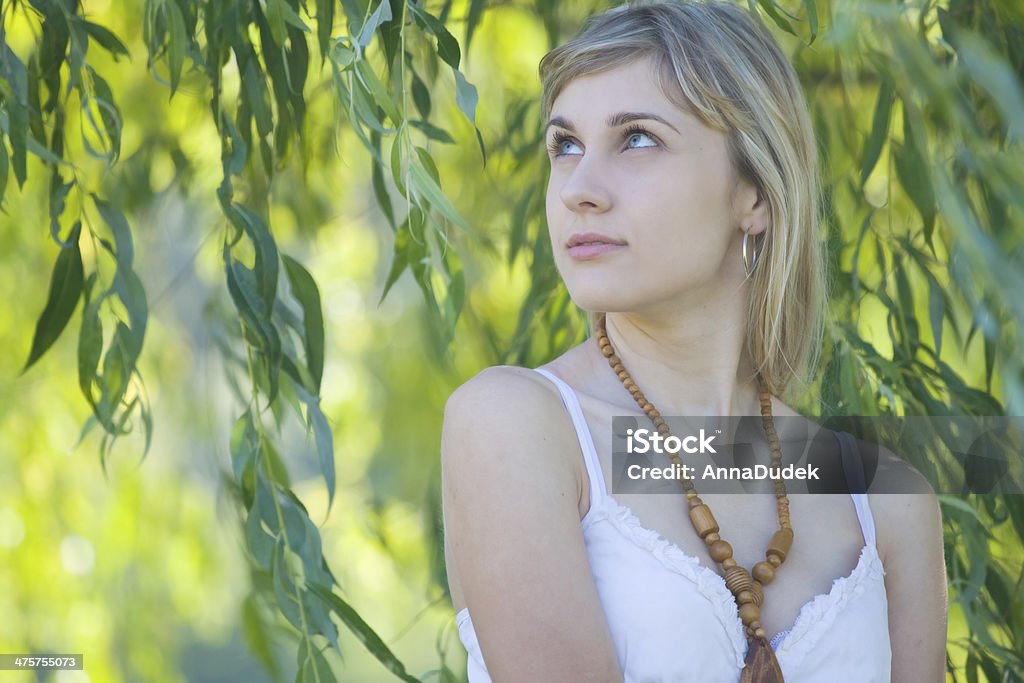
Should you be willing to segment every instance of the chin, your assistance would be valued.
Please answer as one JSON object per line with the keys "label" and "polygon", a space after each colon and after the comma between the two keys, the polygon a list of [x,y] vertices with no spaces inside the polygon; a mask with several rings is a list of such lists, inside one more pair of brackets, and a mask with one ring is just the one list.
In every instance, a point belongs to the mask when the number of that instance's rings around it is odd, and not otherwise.
{"label": "chin", "polygon": [[607,283],[601,286],[575,286],[567,285],[571,299],[581,309],[589,313],[606,312],[617,312],[634,310],[642,301],[636,297],[635,292],[629,290],[628,286],[614,285]]}

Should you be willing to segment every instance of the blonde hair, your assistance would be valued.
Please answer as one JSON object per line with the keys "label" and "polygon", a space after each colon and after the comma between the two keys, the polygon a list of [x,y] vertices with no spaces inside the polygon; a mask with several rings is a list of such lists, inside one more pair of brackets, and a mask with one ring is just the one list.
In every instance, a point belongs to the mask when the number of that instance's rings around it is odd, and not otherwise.
{"label": "blonde hair", "polygon": [[713,129],[726,133],[733,168],[756,188],[769,207],[769,225],[759,240],[757,265],[752,275],[745,350],[768,389],[780,398],[793,390],[793,379],[807,387],[820,354],[826,295],[824,247],[818,235],[818,177],[816,141],[807,107],[796,72],[771,35],[744,10],[723,2],[628,3],[589,18],[578,36],[547,53],[538,66],[543,88],[542,109],[544,120],[549,118],[554,100],[569,82],[580,76],[608,70],[644,58],[652,58],[666,97]]}

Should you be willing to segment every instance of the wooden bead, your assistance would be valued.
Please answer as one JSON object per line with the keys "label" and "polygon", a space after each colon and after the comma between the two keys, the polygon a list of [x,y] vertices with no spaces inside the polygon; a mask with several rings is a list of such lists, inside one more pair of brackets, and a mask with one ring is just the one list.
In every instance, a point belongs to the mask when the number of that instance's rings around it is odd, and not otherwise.
{"label": "wooden bead", "polygon": [[[720,563],[733,556],[733,550],[730,544],[726,541],[719,539],[712,541],[709,547],[709,551],[711,556],[714,561]],[[717,534],[709,534],[713,535],[717,536]]]}
{"label": "wooden bead", "polygon": [[774,578],[775,574],[774,567],[766,561],[756,563],[752,569],[752,577],[763,585],[769,584]]}
{"label": "wooden bead", "polygon": [[[774,478],[779,530],[773,536],[765,552],[766,559],[756,564],[750,573],[734,560],[732,546],[720,536],[717,522],[709,507],[701,500],[690,477],[682,477],[679,482],[686,495],[691,521],[696,532],[707,543],[710,556],[723,567],[726,586],[736,598],[740,615],[748,638],[756,638],[761,646],[767,642],[766,633],[759,620],[760,606],[764,600],[763,586],[773,580],[776,570],[786,558],[792,546],[793,532],[790,520],[790,507],[784,480]],[[667,438],[672,432],[658,410],[644,395],[615,352],[606,332],[606,316],[602,314],[596,319],[596,336],[600,351],[606,357],[611,368],[645,414],[651,419],[661,436]],[[772,415],[772,394],[762,377],[758,377],[762,426],[771,452],[770,463],[775,468],[781,467],[782,459],[781,445]],[[683,464],[678,454],[668,454],[673,463]],[[776,673],[772,680],[782,680],[776,664]]]}
{"label": "wooden bead", "polygon": [[792,529],[783,528],[774,533],[767,547],[766,554],[769,558],[774,555],[780,559],[780,563],[786,559],[787,555],[791,548],[793,540],[793,533]]}
{"label": "wooden bead", "polygon": [[710,509],[702,503],[691,508],[689,512],[693,525],[698,535],[702,539],[710,533],[714,533],[719,531],[719,527]]}
{"label": "wooden bead", "polygon": [[745,568],[738,566],[730,567],[726,572],[725,579],[726,585],[730,591],[735,596],[741,592],[751,590],[753,585],[753,581],[749,573]]}

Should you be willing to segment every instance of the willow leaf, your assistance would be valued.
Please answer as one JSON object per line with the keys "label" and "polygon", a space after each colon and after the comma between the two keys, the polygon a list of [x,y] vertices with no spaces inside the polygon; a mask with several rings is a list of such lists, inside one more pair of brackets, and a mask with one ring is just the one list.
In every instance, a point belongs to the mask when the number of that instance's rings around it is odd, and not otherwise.
{"label": "willow leaf", "polygon": [[37,322],[29,357],[21,372],[23,373],[30,367],[48,350],[61,334],[71,317],[81,296],[84,282],[84,271],[79,242],[81,223],[76,223],[72,229],[66,246],[62,248],[57,258],[52,271],[47,302]]}

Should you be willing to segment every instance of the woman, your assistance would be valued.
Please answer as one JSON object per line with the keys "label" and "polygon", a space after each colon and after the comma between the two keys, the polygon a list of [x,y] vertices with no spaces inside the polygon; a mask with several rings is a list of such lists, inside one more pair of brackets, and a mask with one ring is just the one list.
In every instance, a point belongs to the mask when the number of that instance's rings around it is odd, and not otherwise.
{"label": "woman", "polygon": [[[486,369],[457,390],[446,405],[442,444],[447,569],[471,683],[486,681],[827,681],[939,681],[944,676],[945,580],[939,511],[933,495],[699,495],[610,495],[611,418],[620,415],[739,415],[796,416],[780,397],[805,392],[822,328],[824,265],[817,236],[817,171],[814,135],[795,73],[771,37],[743,11],[727,4],[668,3],[620,7],[593,18],[578,37],[545,56],[540,66],[551,168],[546,211],[555,262],[574,302],[593,316],[595,336],[537,370],[504,366]],[[775,456],[777,441],[766,417],[766,440]]]}

